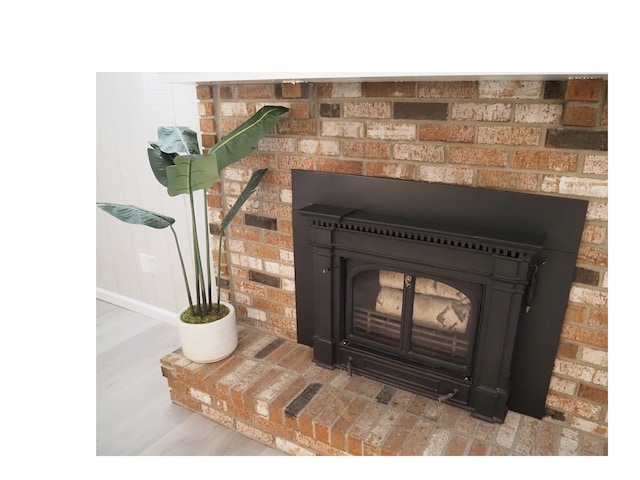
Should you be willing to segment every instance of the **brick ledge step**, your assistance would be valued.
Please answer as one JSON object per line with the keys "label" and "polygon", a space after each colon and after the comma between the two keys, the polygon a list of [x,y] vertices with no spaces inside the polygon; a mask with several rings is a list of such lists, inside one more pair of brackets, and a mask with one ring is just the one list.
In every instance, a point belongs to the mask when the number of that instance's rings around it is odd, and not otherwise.
{"label": "brick ledge step", "polygon": [[168,382],[172,402],[269,446],[291,455],[376,455],[607,455],[607,438],[577,429],[552,419],[536,419],[510,411],[503,424],[491,424],[472,417],[467,411],[357,375],[350,376],[342,370],[329,370],[313,364],[311,348],[240,323],[238,349],[227,359],[211,364],[198,364],[187,359],[179,349],[161,358],[161,369]]}

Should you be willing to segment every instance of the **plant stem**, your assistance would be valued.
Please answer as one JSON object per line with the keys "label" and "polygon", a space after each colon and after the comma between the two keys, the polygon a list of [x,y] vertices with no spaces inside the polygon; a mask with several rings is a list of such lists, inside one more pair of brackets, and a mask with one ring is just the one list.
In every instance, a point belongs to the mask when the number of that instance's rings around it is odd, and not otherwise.
{"label": "plant stem", "polygon": [[189,284],[184,263],[183,257],[177,235],[172,225],[170,225],[171,230],[173,234],[177,249],[179,257],[187,293],[189,304],[190,310],[193,315],[195,315],[195,313],[191,295]]}
{"label": "plant stem", "polygon": [[212,287],[211,264],[210,234],[210,232],[208,227],[209,223],[208,215],[207,192],[205,188],[204,193],[204,224],[207,228],[206,229],[206,255],[207,275],[207,279],[208,283],[207,288],[208,296],[206,301],[207,307],[207,312],[210,312],[212,308]]}
{"label": "plant stem", "polygon": [[192,222],[193,248],[194,250],[194,262],[196,281],[197,303],[197,315],[204,316],[202,301],[202,295],[204,288],[204,280],[198,239],[198,235],[193,192],[190,191],[189,193]]}
{"label": "plant stem", "polygon": [[219,236],[218,257],[218,261],[217,284],[217,305],[218,311],[220,310],[221,292],[221,269],[222,247],[222,242],[224,231],[221,230]]}

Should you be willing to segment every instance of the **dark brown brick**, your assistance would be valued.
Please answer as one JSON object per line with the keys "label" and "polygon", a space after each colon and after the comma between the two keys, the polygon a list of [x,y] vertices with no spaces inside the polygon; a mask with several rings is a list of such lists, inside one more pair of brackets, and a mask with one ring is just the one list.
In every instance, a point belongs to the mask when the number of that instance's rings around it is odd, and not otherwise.
{"label": "dark brown brick", "polygon": [[336,104],[322,103],[320,106],[320,117],[336,118],[340,117],[341,112],[341,108],[340,104]]}
{"label": "dark brown brick", "polygon": [[575,282],[590,285],[597,286],[599,285],[600,273],[596,271],[580,267],[576,267],[573,280]]}
{"label": "dark brown brick", "polygon": [[228,86],[220,86],[219,89],[219,95],[221,99],[226,99],[224,100],[232,99],[233,97],[232,87],[227,85]]}
{"label": "dark brown brick", "polygon": [[398,102],[394,104],[394,109],[393,118],[398,119],[434,120],[446,120],[448,117],[448,103],[427,103],[405,102]]}
{"label": "dark brown brick", "polygon": [[277,277],[260,272],[249,270],[249,279],[252,281],[276,288],[280,288],[280,284],[281,278]]}
{"label": "dark brown brick", "polygon": [[544,86],[544,90],[543,99],[564,99],[567,86],[567,81],[546,81]]}
{"label": "dark brown brick", "polygon": [[277,219],[273,218],[256,215],[250,214],[245,214],[245,224],[248,226],[252,226],[269,230],[277,231]]}
{"label": "dark brown brick", "polygon": [[547,131],[545,146],[549,148],[565,148],[604,151],[608,151],[608,132],[604,131],[591,131],[568,129],[555,129]]}

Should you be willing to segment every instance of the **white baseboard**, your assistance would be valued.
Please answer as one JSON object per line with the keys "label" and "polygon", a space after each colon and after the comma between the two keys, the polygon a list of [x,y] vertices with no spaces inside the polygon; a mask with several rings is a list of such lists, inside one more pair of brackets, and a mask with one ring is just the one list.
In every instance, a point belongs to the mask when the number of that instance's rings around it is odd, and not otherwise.
{"label": "white baseboard", "polygon": [[177,326],[177,314],[173,312],[156,307],[122,295],[99,288],[96,288],[96,298],[103,301],[110,303],[146,316],[159,320],[172,325]]}

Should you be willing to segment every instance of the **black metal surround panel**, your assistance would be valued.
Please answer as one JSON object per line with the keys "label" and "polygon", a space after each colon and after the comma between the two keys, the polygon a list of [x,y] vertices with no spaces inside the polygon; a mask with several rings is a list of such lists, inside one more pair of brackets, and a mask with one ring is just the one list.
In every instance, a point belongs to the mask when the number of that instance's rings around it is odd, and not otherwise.
{"label": "black metal surround panel", "polygon": [[[539,247],[531,261],[541,264],[536,277],[536,290],[529,312],[521,311],[519,297],[524,293],[519,272],[518,278],[508,290],[518,290],[514,301],[506,302],[512,310],[517,303],[517,330],[505,334],[513,346],[506,369],[486,375],[511,376],[507,381],[466,383],[433,371],[427,373],[419,366],[407,365],[406,382],[433,385],[434,395],[450,388],[470,392],[477,415],[498,422],[508,408],[540,419],[544,413],[544,405],[564,317],[587,207],[586,201],[538,195],[429,183],[294,170],[292,174],[293,190],[293,218],[298,329],[298,342],[312,346],[326,342],[327,334],[317,331],[316,319],[326,316],[330,322],[345,314],[332,302],[318,302],[313,288],[334,277],[321,272],[331,268],[337,243],[356,245],[361,239],[339,238],[337,242],[333,232],[323,241],[319,228],[310,228],[310,214],[318,219],[325,215],[329,220],[351,215],[353,220],[372,223],[382,220],[387,223],[401,219],[404,227],[440,231],[471,241],[498,241],[508,248]],[[334,364],[344,366],[346,357],[352,356],[351,368],[362,368],[357,364],[367,361],[373,374],[378,370],[382,380],[389,379],[387,358],[377,358],[375,352],[350,351],[351,345],[335,345],[336,337],[332,332],[328,338]],[[386,239],[372,249],[386,255],[389,248],[400,249],[405,261],[417,264],[423,252],[407,254],[407,246],[390,247]],[[490,359],[476,362],[492,362],[493,348],[480,347],[475,351]],[[323,260],[323,243],[332,254]],[[337,258],[345,258],[339,247]],[[427,271],[435,267],[426,263]],[[354,234],[344,231],[342,237]]]}

